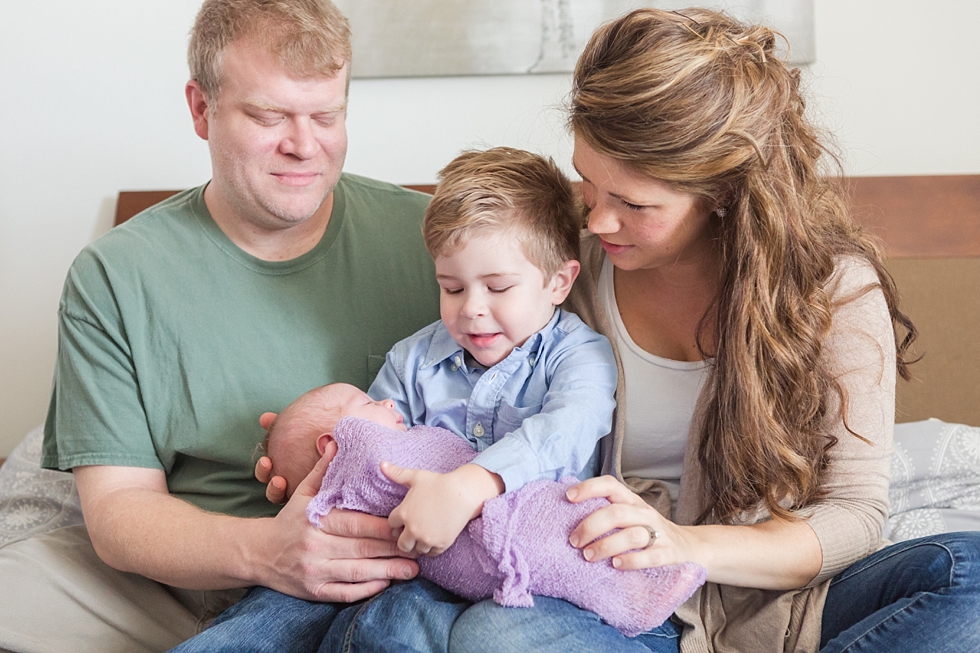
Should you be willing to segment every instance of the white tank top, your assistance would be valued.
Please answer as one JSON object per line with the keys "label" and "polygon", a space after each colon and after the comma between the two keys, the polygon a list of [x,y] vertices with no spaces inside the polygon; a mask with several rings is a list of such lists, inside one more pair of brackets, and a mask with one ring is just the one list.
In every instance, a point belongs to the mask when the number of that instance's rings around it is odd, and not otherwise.
{"label": "white tank top", "polygon": [[695,405],[709,370],[708,363],[704,361],[689,362],[666,359],[646,352],[635,343],[627,331],[619,312],[615,297],[613,266],[607,257],[602,264],[598,285],[600,303],[612,328],[611,338],[615,343],[621,358],[626,388],[625,434],[622,451],[622,472],[625,477],[636,477],[662,480],[670,490],[672,506],[675,511],[685,449]]}

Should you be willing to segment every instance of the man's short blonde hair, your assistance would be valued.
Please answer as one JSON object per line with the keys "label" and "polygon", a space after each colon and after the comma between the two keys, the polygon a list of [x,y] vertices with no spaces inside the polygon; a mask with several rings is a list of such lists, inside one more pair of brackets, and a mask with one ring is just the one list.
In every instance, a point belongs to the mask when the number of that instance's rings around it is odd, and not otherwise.
{"label": "man's short blonde hair", "polygon": [[579,258],[579,233],[584,224],[582,204],[567,178],[552,160],[526,151],[507,147],[498,147],[483,151],[467,151],[457,157],[441,170],[434,196],[425,213],[423,235],[427,249],[433,257],[448,255],[460,248],[468,237],[478,233],[514,230],[526,257],[543,272],[547,281],[568,261]]}
{"label": "man's short blonde hair", "polygon": [[253,39],[276,55],[287,69],[299,76],[334,76],[352,59],[349,22],[329,0],[205,0],[193,25],[188,51],[190,77],[198,83],[205,96],[213,102],[217,100],[222,82],[222,56],[227,47],[242,38]]}

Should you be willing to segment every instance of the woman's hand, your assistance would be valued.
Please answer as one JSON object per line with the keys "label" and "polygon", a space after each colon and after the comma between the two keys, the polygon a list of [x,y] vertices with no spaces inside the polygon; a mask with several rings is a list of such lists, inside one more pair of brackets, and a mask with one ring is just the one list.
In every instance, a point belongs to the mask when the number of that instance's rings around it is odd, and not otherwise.
{"label": "woman's hand", "polygon": [[[695,542],[689,528],[679,526],[668,520],[620,482],[611,476],[603,476],[587,480],[570,488],[566,494],[570,502],[577,503],[596,497],[605,498],[612,504],[596,511],[584,519],[572,532],[569,539],[572,545],[583,550],[583,556],[591,562],[611,558],[613,566],[620,569],[640,569],[691,561],[703,563],[695,554]],[[616,529],[615,533],[596,539]]]}

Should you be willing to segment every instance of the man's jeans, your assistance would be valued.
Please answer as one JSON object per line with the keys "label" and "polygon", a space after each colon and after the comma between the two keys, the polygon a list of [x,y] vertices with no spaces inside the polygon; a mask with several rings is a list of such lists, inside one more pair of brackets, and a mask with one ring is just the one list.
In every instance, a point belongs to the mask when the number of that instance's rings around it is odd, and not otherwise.
{"label": "man's jeans", "polygon": [[354,604],[320,603],[300,600],[263,587],[253,588],[240,602],[220,615],[206,630],[174,649],[172,653],[316,652],[446,651],[450,630],[455,619],[472,604],[425,580],[420,579],[393,585],[377,596]]}

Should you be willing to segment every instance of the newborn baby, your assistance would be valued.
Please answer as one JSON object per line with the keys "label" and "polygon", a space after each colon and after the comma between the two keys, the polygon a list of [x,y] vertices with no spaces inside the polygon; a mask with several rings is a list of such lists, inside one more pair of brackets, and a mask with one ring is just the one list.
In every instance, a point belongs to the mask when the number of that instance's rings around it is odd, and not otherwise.
{"label": "newborn baby", "polygon": [[[590,563],[567,541],[572,530],[585,516],[609,503],[601,498],[575,504],[566,500],[565,491],[579,480],[570,477],[559,482],[540,480],[486,502],[481,516],[471,521],[452,545],[439,556],[419,558],[420,575],[473,602],[489,598],[504,606],[524,607],[533,605],[533,594],[563,599],[591,612],[630,637],[657,627],[704,582],[706,573],[702,566],[692,563],[637,570],[616,570],[608,560]],[[307,515],[315,525],[333,508],[353,509],[384,517],[399,504],[408,490],[387,478],[380,470],[382,460],[403,467],[444,473],[471,461],[477,454],[464,439],[445,429],[422,426],[407,428],[391,402],[375,401],[351,385],[333,384],[308,391],[278,415],[267,437],[266,449],[291,493],[322,455],[334,452],[320,491],[308,506]]]}

